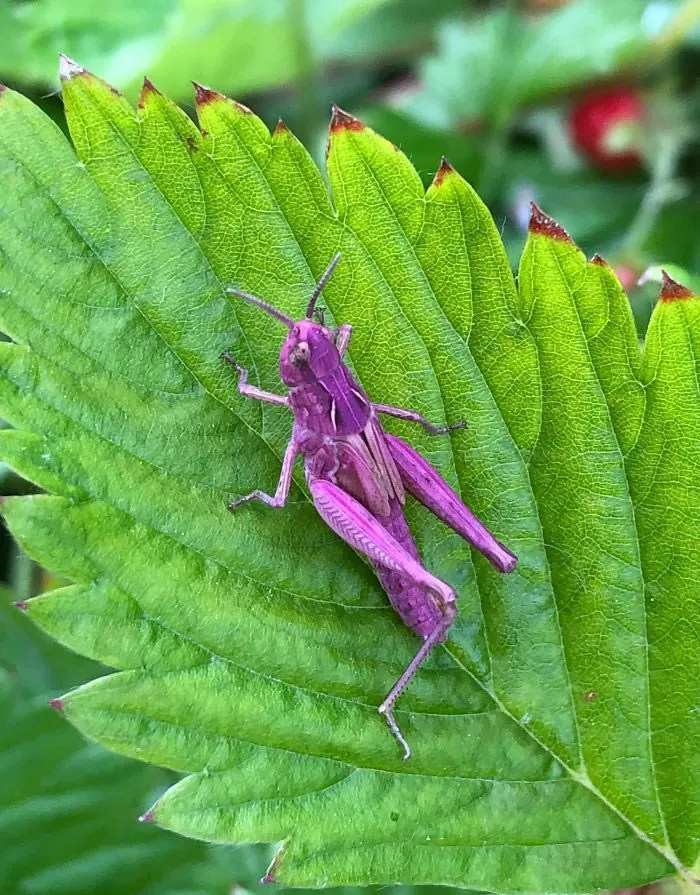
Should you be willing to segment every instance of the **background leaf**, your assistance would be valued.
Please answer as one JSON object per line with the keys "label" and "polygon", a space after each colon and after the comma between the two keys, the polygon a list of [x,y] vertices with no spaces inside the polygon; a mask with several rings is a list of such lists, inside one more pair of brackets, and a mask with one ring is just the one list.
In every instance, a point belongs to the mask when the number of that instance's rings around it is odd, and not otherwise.
{"label": "background leaf", "polygon": [[425,31],[432,23],[462,5],[452,0],[437,0],[431,4],[402,0],[334,0],[333,4],[318,0],[182,0],[176,3],[152,2],[130,2],[100,6],[85,0],[37,0],[31,3],[6,3],[0,9],[0,74],[20,81],[47,84],[55,83],[55,59],[60,52],[75,56],[133,96],[138,92],[143,71],[147,70],[163,89],[177,98],[190,100],[190,72],[196,71],[199,79],[237,93],[283,85],[299,76],[311,61],[366,61],[380,52],[398,58],[425,38]]}
{"label": "background leaf", "polygon": [[[445,164],[426,193],[407,158],[354,119],[335,114],[327,159],[333,202],[307,154],[283,125],[272,134],[246,109],[208,90],[198,92],[199,130],[147,82],[136,112],[105,84],[73,67],[63,92],[77,160],[58,130],[20,96],[6,90],[0,99],[2,171],[10,183],[0,217],[2,325],[18,344],[1,346],[3,412],[18,429],[0,437],[4,460],[53,494],[11,499],[4,505],[11,530],[34,556],[77,583],[29,602],[28,614],[59,640],[120,670],[64,696],[63,711],[80,730],[116,751],[189,774],[151,810],[156,822],[190,836],[219,842],[286,841],[271,874],[285,884],[320,885],[395,881],[449,883],[493,891],[576,892],[643,883],[695,862],[698,838],[697,642],[691,624],[697,604],[698,552],[689,548],[698,525],[700,472],[694,452],[700,418],[696,379],[698,303],[694,298],[662,302],[652,324],[649,349],[642,361],[625,297],[609,268],[586,261],[554,223],[536,216],[516,290],[496,227],[475,193]],[[500,577],[430,516],[411,507],[410,519],[429,567],[460,589],[460,617],[445,651],[436,654],[401,701],[401,721],[415,752],[406,765],[375,709],[417,645],[394,617],[367,566],[324,528],[299,489],[286,511],[226,512],[227,497],[274,484],[291,421],[284,412],[243,401],[218,355],[229,346],[264,388],[276,389],[280,325],[224,295],[230,281],[295,314],[336,248],[344,257],[325,295],[334,318],[357,324],[350,359],[372,397],[414,407],[437,420],[467,417],[471,427],[439,442],[398,424],[521,559],[517,573]]]}
{"label": "background leaf", "polygon": [[[567,4],[548,16],[533,19],[525,28],[520,17],[510,8],[490,10],[481,22],[447,22],[439,32],[438,53],[422,62],[422,87],[402,104],[405,110],[427,124],[445,128],[460,121],[503,121],[521,105],[539,100],[585,82],[610,76],[632,63],[638,63],[653,52],[653,39],[664,17],[644,15],[649,4],[644,0],[608,0],[603,4],[590,0]],[[660,3],[669,12],[676,4]]]}

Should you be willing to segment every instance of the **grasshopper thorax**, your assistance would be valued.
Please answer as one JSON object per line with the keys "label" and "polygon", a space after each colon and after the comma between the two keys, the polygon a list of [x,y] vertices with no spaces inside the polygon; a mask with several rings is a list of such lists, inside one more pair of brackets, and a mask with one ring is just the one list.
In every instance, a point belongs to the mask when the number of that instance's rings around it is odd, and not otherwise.
{"label": "grasshopper thorax", "polygon": [[335,333],[326,327],[311,320],[306,319],[295,322],[292,326],[280,352],[280,375],[287,386],[293,387],[314,382],[327,376],[338,368],[342,362],[335,343]]}

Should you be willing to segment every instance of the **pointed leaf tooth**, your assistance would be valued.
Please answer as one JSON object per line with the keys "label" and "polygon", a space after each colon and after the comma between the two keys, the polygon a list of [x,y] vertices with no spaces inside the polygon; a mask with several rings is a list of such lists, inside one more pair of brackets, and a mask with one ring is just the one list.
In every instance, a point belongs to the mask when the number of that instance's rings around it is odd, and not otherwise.
{"label": "pointed leaf tooth", "polygon": [[289,128],[282,118],[279,118],[272,135],[291,133]]}
{"label": "pointed leaf tooth", "polygon": [[432,186],[439,187],[444,181],[449,174],[457,173],[446,157],[442,156],[441,163],[436,173],[432,182]]}
{"label": "pointed leaf tooth", "polygon": [[361,121],[334,104],[331,107],[330,133],[335,133],[339,131],[346,130],[362,131],[365,130],[365,126]]}
{"label": "pointed leaf tooth", "polygon": [[145,75],[139,95],[137,103],[137,108],[142,109],[145,107],[148,97],[154,94],[161,95],[159,90],[157,89],[149,78]]}
{"label": "pointed leaf tooth", "polygon": [[199,83],[200,82],[192,81],[195,91],[195,99],[197,106],[203,106],[211,102],[225,99],[224,95]]}
{"label": "pointed leaf tooth", "polygon": [[58,697],[53,699],[49,700],[48,705],[53,709],[60,714],[64,714],[64,709],[65,707],[63,698]]}
{"label": "pointed leaf tooth", "polygon": [[86,70],[76,62],[64,54],[62,52],[59,57],[59,76],[61,81],[69,80],[81,74],[84,74]]}
{"label": "pointed leaf tooth", "polygon": [[695,297],[695,293],[690,289],[671,278],[665,270],[662,270],[662,287],[660,291],[659,298],[661,301],[670,302],[678,300],[682,300]]}
{"label": "pointed leaf tooth", "polygon": [[600,254],[596,253],[590,258],[590,263],[602,267],[609,267],[608,263]]}
{"label": "pointed leaf tooth", "polygon": [[543,235],[558,241],[567,242],[573,242],[570,236],[566,230],[552,218],[543,212],[533,200],[530,204],[531,213],[529,224],[529,229],[530,233]]}
{"label": "pointed leaf tooth", "polygon": [[260,880],[260,884],[273,884],[278,882],[276,872],[284,856],[284,845],[282,845],[275,854],[264,876]]}

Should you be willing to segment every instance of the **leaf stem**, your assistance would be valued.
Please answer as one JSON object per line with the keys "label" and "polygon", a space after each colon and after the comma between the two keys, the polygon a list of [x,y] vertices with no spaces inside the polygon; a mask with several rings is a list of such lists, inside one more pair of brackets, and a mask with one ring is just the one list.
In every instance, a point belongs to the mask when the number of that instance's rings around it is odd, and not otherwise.
{"label": "leaf stem", "polygon": [[639,253],[657,221],[659,215],[666,205],[684,195],[685,189],[674,176],[682,143],[674,135],[661,141],[653,164],[650,183],[637,212],[623,240],[622,251],[631,255]]}

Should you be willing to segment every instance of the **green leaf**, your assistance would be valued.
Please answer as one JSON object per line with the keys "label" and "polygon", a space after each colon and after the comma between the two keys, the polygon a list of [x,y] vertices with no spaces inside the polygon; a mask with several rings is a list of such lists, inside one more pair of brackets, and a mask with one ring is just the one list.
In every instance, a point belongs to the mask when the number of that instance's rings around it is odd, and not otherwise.
{"label": "green leaf", "polygon": [[639,61],[652,52],[654,34],[644,14],[647,0],[607,0],[602,4],[594,0],[576,0],[549,14],[523,21],[523,14],[510,10],[494,10],[469,22],[455,21],[446,23],[438,33],[438,51],[421,64],[422,88],[405,101],[404,109],[428,125],[446,128],[465,121],[488,120],[502,121],[518,106],[538,101],[581,83],[611,76],[625,66]]}
{"label": "green leaf", "polygon": [[[18,431],[0,434],[1,457],[52,494],[6,501],[11,530],[31,554],[77,583],[30,602],[28,613],[57,639],[119,670],[63,697],[64,714],[84,733],[116,751],[189,774],[153,807],[154,821],[179,833],[216,842],[285,841],[271,874],[285,884],[441,883],[499,892],[580,892],[641,884],[695,863],[700,825],[697,635],[698,569],[700,396],[696,393],[700,301],[686,296],[659,304],[642,359],[626,299],[610,269],[587,261],[554,223],[536,214],[516,289],[494,222],[472,189],[445,163],[426,192],[406,157],[355,119],[335,114],[327,153],[331,196],[307,153],[283,125],[271,135],[250,111],[209,91],[198,93],[200,130],[148,83],[136,111],[98,79],[71,66],[63,93],[77,158],[53,124],[25,100],[7,90],[0,101],[1,165],[6,184],[0,215],[2,326],[18,344],[1,346],[0,409]],[[406,764],[375,709],[418,646],[394,615],[368,566],[324,527],[298,485],[284,511],[256,505],[231,516],[226,499],[258,487],[273,491],[292,421],[284,410],[244,400],[219,354],[229,347],[261,387],[278,392],[279,323],[224,292],[231,282],[296,315],[335,249],[343,258],[324,295],[335,320],[354,323],[351,362],[372,398],[415,408],[435,420],[469,419],[469,429],[433,440],[406,424],[392,424],[426,455],[521,560],[514,575],[500,576],[430,515],[411,505],[408,515],[427,566],[460,591],[458,623],[400,700],[400,715],[415,756]]]}

